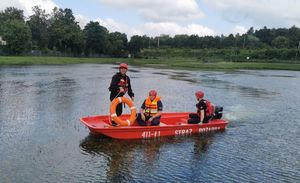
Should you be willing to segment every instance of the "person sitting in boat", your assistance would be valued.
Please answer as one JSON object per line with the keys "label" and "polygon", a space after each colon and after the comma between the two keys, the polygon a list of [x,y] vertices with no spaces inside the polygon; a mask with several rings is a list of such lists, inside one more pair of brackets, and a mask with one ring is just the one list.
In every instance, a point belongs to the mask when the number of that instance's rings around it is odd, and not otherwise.
{"label": "person sitting in boat", "polygon": [[204,92],[200,91],[197,91],[195,94],[196,98],[198,102],[196,105],[197,109],[197,113],[193,113],[189,114],[189,118],[190,118],[188,121],[189,124],[197,124],[208,123],[211,118],[212,118],[213,110],[214,107],[213,106],[208,100],[203,99],[204,95]]}
{"label": "person sitting in boat", "polygon": [[[121,63],[119,66],[119,72],[115,74],[112,78],[109,89],[110,93],[110,99],[111,101],[118,97],[121,97],[127,93],[131,98],[132,102],[134,99],[134,94],[131,87],[130,79],[126,74],[126,73],[128,69],[128,65],[125,63]],[[122,113],[122,103],[121,103],[117,105],[116,112],[117,116],[120,116]]]}
{"label": "person sitting in boat", "polygon": [[157,95],[157,91],[153,90],[151,90],[150,92],[149,90],[149,95],[146,100],[145,99],[141,107],[140,113],[138,114],[137,121],[139,125],[144,126],[158,126],[160,123],[161,114],[163,109],[163,105],[160,99],[160,96]]}

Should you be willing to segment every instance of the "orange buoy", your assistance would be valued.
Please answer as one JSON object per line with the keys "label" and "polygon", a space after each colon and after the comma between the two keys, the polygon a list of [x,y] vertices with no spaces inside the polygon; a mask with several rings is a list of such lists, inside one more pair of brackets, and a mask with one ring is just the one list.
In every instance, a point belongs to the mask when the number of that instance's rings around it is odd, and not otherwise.
{"label": "orange buoy", "polygon": [[[123,96],[124,97],[118,97],[114,99],[111,103],[110,108],[110,115],[112,120],[118,124],[122,126],[129,126],[133,124],[135,122],[136,118],[136,109],[133,102],[129,99]],[[129,119],[125,120],[123,120],[117,116],[116,112],[116,108],[119,103],[124,103],[128,105],[130,109],[131,113]]]}

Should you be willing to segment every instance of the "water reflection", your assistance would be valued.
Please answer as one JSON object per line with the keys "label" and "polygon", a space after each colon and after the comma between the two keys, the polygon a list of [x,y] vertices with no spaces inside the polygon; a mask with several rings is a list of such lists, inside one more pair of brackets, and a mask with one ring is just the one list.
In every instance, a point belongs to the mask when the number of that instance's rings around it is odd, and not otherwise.
{"label": "water reflection", "polygon": [[[266,98],[270,98],[279,93],[269,91],[265,89],[261,88],[256,88],[255,85],[251,86],[238,85],[235,83],[231,81],[227,81],[222,78],[226,75],[222,73],[206,73],[194,74],[186,72],[169,72],[167,71],[163,72],[155,72],[152,74],[165,75],[169,76],[169,78],[173,80],[184,81],[194,84],[198,84],[204,87],[212,88],[216,89],[220,89],[224,90],[225,89],[234,92],[240,93],[242,96],[247,97]],[[237,72],[233,74],[241,74]]]}
{"label": "water reflection", "polygon": [[[147,182],[168,180],[170,174],[169,170],[187,168],[191,165],[178,160],[182,158],[189,160],[187,161],[196,167],[202,166],[199,163],[203,157],[202,155],[209,149],[209,145],[213,142],[213,136],[212,132],[207,134],[197,135],[186,137],[170,137],[157,139],[139,140],[116,140],[102,136],[89,135],[84,139],[81,142],[79,146],[82,151],[82,154],[103,157],[106,159],[107,165],[106,172],[103,172],[109,182],[116,182],[131,181],[133,180]],[[146,179],[146,177],[150,178],[149,172],[157,172],[155,176],[150,179]],[[186,176],[182,172],[177,172],[175,176],[184,177]],[[125,173],[127,177],[123,177]]]}
{"label": "water reflection", "polygon": [[[93,155],[98,156],[102,156],[106,158],[107,164],[105,175],[107,176],[106,180],[109,182],[117,182],[139,178],[139,176],[135,175],[133,171],[135,170],[137,164],[139,164],[137,161],[145,160],[147,167],[151,167],[157,158],[160,145],[159,143],[141,143],[141,141],[121,141],[108,138],[101,136],[96,136],[90,135],[80,142],[80,147],[83,152]],[[141,163],[139,166],[144,167]],[[146,145],[144,150],[144,145]],[[126,175],[126,177],[123,176]]]}
{"label": "water reflection", "polygon": [[262,78],[268,77],[275,78],[273,77],[284,78],[294,78],[298,77],[296,75],[297,71],[295,71],[295,75],[293,75],[293,71],[280,71],[280,74],[276,73],[275,75],[274,72],[275,71],[265,71],[262,73],[261,71],[249,70],[241,70],[239,71],[235,71],[236,74],[245,74],[255,76],[264,77]]}
{"label": "water reflection", "polygon": [[149,89],[157,89],[163,98],[165,112],[184,111],[195,111],[193,91],[200,89],[206,91],[207,97],[217,104],[224,106],[224,116],[230,118],[230,124],[224,133],[218,133],[181,137],[164,138],[153,140],[124,141],[114,140],[109,138],[88,136],[89,132],[78,120],[81,116],[107,114],[109,110],[109,93],[107,89],[112,76],[118,68],[111,65],[89,64],[58,66],[38,66],[0,67],[0,180],[7,182],[247,182],[251,181],[274,182],[299,182],[299,143],[300,99],[299,95],[300,77],[299,72],[281,71],[257,71],[223,72],[166,70],[137,67],[132,66],[128,73],[132,79],[133,86],[136,96],[135,101],[136,107],[140,107]]}

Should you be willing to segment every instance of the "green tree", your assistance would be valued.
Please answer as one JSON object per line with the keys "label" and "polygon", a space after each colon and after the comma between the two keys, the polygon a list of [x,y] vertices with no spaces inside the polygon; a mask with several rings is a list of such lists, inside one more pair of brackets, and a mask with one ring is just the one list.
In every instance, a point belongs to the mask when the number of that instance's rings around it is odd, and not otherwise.
{"label": "green tree", "polygon": [[268,45],[271,45],[272,39],[273,41],[274,35],[273,36],[272,31],[265,26],[264,28],[259,30],[255,31],[255,36],[260,39],[260,41]]}
{"label": "green tree", "polygon": [[187,47],[187,41],[189,38],[189,36],[187,35],[175,35],[173,39],[173,43],[174,47],[180,48]]}
{"label": "green tree", "polygon": [[105,53],[107,49],[108,39],[108,30],[104,27],[99,24],[99,22],[96,22],[90,21],[85,27],[83,31],[84,32],[85,44],[85,49],[84,51],[86,56],[90,55],[91,54],[101,54]]}
{"label": "green tree", "polygon": [[140,52],[143,48],[143,38],[141,36],[135,35],[131,37],[129,44],[129,49],[130,53],[134,54],[134,55]]}
{"label": "green tree", "polygon": [[22,21],[24,21],[24,14],[23,10],[18,9],[14,7],[7,7],[5,10],[0,12],[0,22],[3,22],[16,19]]}
{"label": "green tree", "polygon": [[38,6],[34,6],[32,9],[34,13],[34,14],[30,16],[28,21],[27,22],[31,30],[32,36],[33,47],[35,47],[38,49],[44,50],[48,47],[49,37],[48,29],[49,27],[49,17],[50,15],[45,13],[45,10],[43,10],[39,7]]}
{"label": "green tree", "polygon": [[253,35],[247,35],[245,39],[245,47],[250,48],[257,48],[259,47],[261,42],[260,43],[260,39]]}
{"label": "green tree", "polygon": [[209,36],[205,36],[203,37],[199,37],[198,49],[199,48],[220,48],[220,37],[216,36],[217,37]]}
{"label": "green tree", "polygon": [[144,35],[142,36],[143,44],[143,48],[151,48],[155,46],[156,46],[155,43],[154,39],[150,37],[146,36],[148,35]]}
{"label": "green tree", "polygon": [[244,44],[244,37],[245,39],[244,35],[241,36],[238,32],[235,36],[235,44],[236,48],[243,48]]}
{"label": "green tree", "polygon": [[286,28],[280,28],[276,29],[272,29],[272,30],[274,37],[281,36],[283,36],[288,37],[289,33],[289,30]]}
{"label": "green tree", "polygon": [[189,36],[189,38],[187,39],[187,43],[188,47],[196,49],[195,48],[201,47],[200,46],[200,39],[198,35],[193,35]]}
{"label": "green tree", "polygon": [[294,26],[292,27],[287,31],[289,32],[288,37],[290,41],[290,47],[293,48],[297,48],[299,46],[300,36],[300,29],[297,27]]}
{"label": "green tree", "polygon": [[23,21],[16,19],[9,21],[5,23],[3,33],[3,38],[6,42],[7,43],[4,47],[5,52],[12,55],[18,55],[26,51],[30,50],[31,46],[31,33],[30,29]]}
{"label": "green tree", "polygon": [[29,28],[25,23],[24,18],[23,11],[13,7],[9,7],[2,11],[0,13],[0,36],[2,36],[2,39],[6,41],[6,45],[2,47],[4,51],[5,52],[12,55],[18,55],[29,50],[30,50],[31,40],[31,33]]}
{"label": "green tree", "polygon": [[4,27],[5,29],[5,24],[10,21],[13,20],[17,19],[18,20],[24,22],[24,19],[23,10],[18,9],[14,7],[7,7],[5,10],[0,12],[0,36],[3,35]]}
{"label": "green tree", "polygon": [[254,35],[254,28],[252,27],[251,26],[249,30],[248,30],[246,34],[249,35]]}
{"label": "green tree", "polygon": [[83,42],[83,34],[78,23],[79,22],[76,22],[71,9],[60,9],[54,8],[50,22],[51,22],[49,30],[50,37],[49,48],[55,50],[57,50],[63,53],[70,53],[74,55],[78,55],[82,52]]}
{"label": "green tree", "polygon": [[235,46],[235,36],[234,38],[233,34],[231,34],[227,37],[225,37],[222,43],[223,47],[228,47],[226,48],[233,47]]}
{"label": "green tree", "polygon": [[118,32],[112,32],[114,33],[109,33],[108,40],[109,40],[108,53],[116,56],[119,57],[125,54],[127,47],[128,42],[126,34]]}
{"label": "green tree", "polygon": [[[160,47],[164,47],[164,48],[172,46],[172,38],[168,35],[161,35],[157,37],[155,37],[156,42],[157,42],[159,38],[159,45]],[[144,45],[145,48],[146,46],[148,44]]]}
{"label": "green tree", "polygon": [[289,46],[289,39],[284,36],[277,36],[272,42],[272,46],[274,46],[276,48],[288,48]]}

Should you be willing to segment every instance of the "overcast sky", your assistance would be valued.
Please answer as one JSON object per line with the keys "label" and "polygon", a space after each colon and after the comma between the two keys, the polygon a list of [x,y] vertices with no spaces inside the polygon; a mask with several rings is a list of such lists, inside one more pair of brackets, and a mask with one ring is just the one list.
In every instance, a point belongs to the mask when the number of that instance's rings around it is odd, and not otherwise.
{"label": "overcast sky", "polygon": [[25,16],[31,15],[33,6],[38,5],[43,9],[50,13],[55,6],[62,8],[69,8],[73,10],[73,13],[82,28],[91,20],[98,21],[111,32],[118,31],[127,34],[129,38],[133,35],[140,35],[157,36],[163,34],[167,34],[171,36],[178,34],[198,34],[199,36],[243,33],[253,26],[255,30],[266,26],[269,28],[289,28],[294,25],[300,28],[300,0],[1,0],[0,5],[0,10],[4,10],[7,6],[13,6],[24,10]]}

